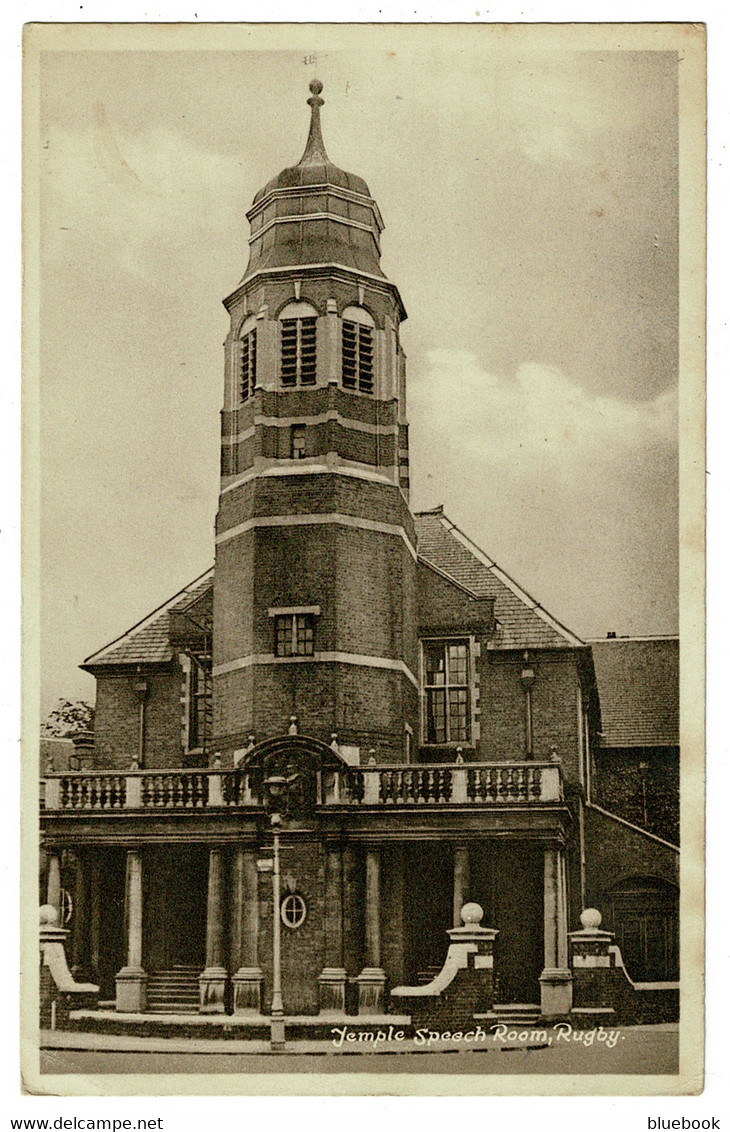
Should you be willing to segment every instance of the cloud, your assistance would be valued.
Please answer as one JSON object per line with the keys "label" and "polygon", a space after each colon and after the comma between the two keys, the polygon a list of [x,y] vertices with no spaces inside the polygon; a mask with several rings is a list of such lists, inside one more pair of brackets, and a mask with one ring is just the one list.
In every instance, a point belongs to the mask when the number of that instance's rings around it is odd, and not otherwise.
{"label": "cloud", "polygon": [[608,629],[638,634],[676,631],[677,569],[677,394],[674,390],[637,402],[589,391],[560,369],[532,362],[521,365],[511,377],[489,372],[471,351],[435,350],[409,371],[409,413],[411,424],[412,505],[417,510],[443,503],[447,514],[549,609],[581,636],[602,636]]}
{"label": "cloud", "polygon": [[556,368],[534,363],[522,364],[511,379],[486,371],[472,352],[437,350],[428,352],[424,369],[410,383],[410,410],[417,436],[433,442],[438,435],[449,434],[465,461],[477,461],[480,466],[513,476],[518,473],[570,482],[576,474],[584,477],[599,469],[603,475],[607,465],[623,465],[633,454],[657,445],[673,447],[677,436],[677,393],[672,389],[643,402],[629,402],[610,395],[596,395]]}

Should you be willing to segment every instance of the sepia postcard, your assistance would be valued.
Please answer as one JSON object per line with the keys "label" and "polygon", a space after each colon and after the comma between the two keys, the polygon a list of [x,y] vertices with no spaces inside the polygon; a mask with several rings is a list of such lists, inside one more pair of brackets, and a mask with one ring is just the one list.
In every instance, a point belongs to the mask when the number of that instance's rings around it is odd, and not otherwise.
{"label": "sepia postcard", "polygon": [[22,1071],[25,1090],[40,1095],[675,1095],[700,1093],[703,1081],[705,32],[696,24],[130,24],[28,24],[24,39],[25,564]]}

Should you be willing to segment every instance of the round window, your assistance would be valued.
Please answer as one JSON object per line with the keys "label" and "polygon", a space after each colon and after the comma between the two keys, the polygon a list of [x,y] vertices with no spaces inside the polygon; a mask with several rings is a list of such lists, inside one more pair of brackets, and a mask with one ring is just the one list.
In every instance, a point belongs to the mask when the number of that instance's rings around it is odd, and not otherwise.
{"label": "round window", "polygon": [[281,918],[284,925],[291,929],[297,929],[304,923],[307,913],[307,906],[304,897],[298,893],[292,893],[285,896],[281,904]]}

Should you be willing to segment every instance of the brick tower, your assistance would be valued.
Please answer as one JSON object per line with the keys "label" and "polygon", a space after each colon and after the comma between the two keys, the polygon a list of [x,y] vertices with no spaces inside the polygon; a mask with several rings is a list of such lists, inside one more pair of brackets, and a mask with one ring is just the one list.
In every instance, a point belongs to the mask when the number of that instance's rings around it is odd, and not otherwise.
{"label": "brick tower", "polygon": [[252,732],[257,743],[286,731],[293,715],[300,732],[330,742],[333,732],[349,760],[407,761],[418,719],[415,531],[408,503],[408,437],[405,400],[405,358],[399,342],[399,325],[406,315],[399,292],[380,270],[381,215],[363,179],[335,167],[326,154],[320,126],[321,82],[310,82],[311,126],[303,157],[259,190],[247,215],[251,228],[249,264],[241,283],[224,302],[232,320],[226,344],[220,501],[216,529],[213,681],[214,727],[217,748],[226,753],[241,747]]}

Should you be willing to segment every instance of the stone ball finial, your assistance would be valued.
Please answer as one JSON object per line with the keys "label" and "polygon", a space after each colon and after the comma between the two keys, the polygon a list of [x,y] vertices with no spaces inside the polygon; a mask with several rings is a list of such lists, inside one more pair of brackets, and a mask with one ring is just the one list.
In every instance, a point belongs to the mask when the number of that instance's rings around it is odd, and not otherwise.
{"label": "stone ball finial", "polygon": [[54,906],[50,904],[43,904],[39,910],[39,920],[41,925],[54,925],[58,923],[59,916],[58,909]]}
{"label": "stone ball finial", "polygon": [[477,902],[469,902],[462,906],[460,914],[462,920],[466,926],[476,926],[480,924],[484,914],[482,907]]}
{"label": "stone ball finial", "polygon": [[316,96],[320,95],[323,89],[323,85],[321,81],[315,78],[310,81],[309,85],[309,89],[312,94]]}
{"label": "stone ball finial", "polygon": [[593,908],[583,909],[580,915],[580,921],[583,929],[587,931],[598,930],[602,921],[602,915],[598,909]]}

